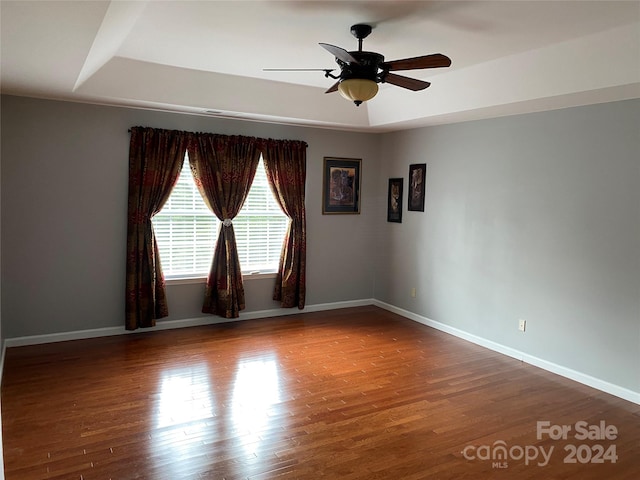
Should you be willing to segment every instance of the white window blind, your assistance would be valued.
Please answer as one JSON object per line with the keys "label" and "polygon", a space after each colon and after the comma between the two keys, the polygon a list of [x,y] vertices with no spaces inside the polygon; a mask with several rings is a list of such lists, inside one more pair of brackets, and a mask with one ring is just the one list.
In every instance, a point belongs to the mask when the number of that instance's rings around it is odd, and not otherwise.
{"label": "white window blind", "polygon": [[[194,182],[186,157],[177,183],[162,210],[152,219],[165,277],[169,279],[207,276],[211,266],[214,248],[220,226],[220,222],[205,204]],[[243,274],[258,272],[271,272],[277,270],[281,250],[288,223],[288,219],[281,210],[275,200],[268,184],[262,158],[260,160],[251,189],[240,213],[233,221],[239,257]]]}
{"label": "white window blind", "polygon": [[288,224],[288,218],[282,211],[276,201],[268,183],[263,163],[261,158],[249,193],[241,211],[233,221],[238,253],[243,273],[273,271],[277,270],[283,243]]}
{"label": "white window blind", "polygon": [[214,245],[216,240],[219,221],[208,209],[195,185],[189,166],[188,158],[185,159],[179,178],[167,202],[161,211],[153,217],[154,231],[159,248],[163,271],[166,278],[206,276],[210,270]]}

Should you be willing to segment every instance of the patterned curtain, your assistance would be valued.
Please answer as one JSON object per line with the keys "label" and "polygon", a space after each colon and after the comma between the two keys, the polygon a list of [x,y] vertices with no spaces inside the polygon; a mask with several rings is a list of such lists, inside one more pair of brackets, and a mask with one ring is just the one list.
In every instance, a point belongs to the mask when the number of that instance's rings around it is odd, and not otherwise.
{"label": "patterned curtain", "polygon": [[263,148],[263,159],[268,180],[272,190],[281,208],[290,220],[281,255],[273,299],[280,301],[282,307],[290,308],[297,306],[300,310],[305,307],[306,283],[306,224],[305,201],[306,157],[306,143],[301,141],[279,140],[267,140]]}
{"label": "patterned curtain", "polygon": [[164,277],[162,271],[158,249],[151,220],[153,216],[161,210],[178,178],[183,163],[189,136],[183,132],[137,127],[131,128],[129,164],[128,215],[127,242],[125,326],[127,330],[155,326],[155,320],[168,315]]}
{"label": "patterned curtain", "polygon": [[190,164],[196,184],[206,203],[211,210],[222,222],[215,248],[213,261],[206,285],[202,312],[215,314],[228,318],[236,318],[245,307],[244,288],[232,221],[241,209],[251,186],[260,158],[257,139],[250,137],[209,134],[194,134],[188,148]]}

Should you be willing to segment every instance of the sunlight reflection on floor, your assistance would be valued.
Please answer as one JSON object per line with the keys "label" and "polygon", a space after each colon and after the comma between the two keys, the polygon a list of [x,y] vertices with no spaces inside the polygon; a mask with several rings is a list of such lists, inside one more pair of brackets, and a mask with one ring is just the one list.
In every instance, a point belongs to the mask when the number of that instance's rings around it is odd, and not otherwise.
{"label": "sunlight reflection on floor", "polygon": [[206,363],[202,363],[163,371],[160,376],[156,407],[154,411],[155,429],[151,435],[150,452],[148,459],[153,461],[156,468],[169,478],[183,478],[185,468],[194,463],[196,458],[205,458],[207,453],[203,445],[203,436],[207,435],[211,427],[207,425],[216,414],[213,409],[216,399],[209,369]]}
{"label": "sunlight reflection on floor", "polygon": [[209,371],[205,363],[162,372],[160,385],[159,402],[156,416],[157,428],[161,428],[209,418],[214,415],[213,408],[215,401],[213,388],[211,389]]}
{"label": "sunlight reflection on floor", "polygon": [[247,462],[255,462],[259,456],[265,431],[274,427],[276,406],[281,400],[281,379],[275,354],[241,359],[235,364],[235,371],[228,369],[219,371],[211,370],[207,364],[196,364],[164,371],[160,375],[154,410],[155,431],[151,434],[151,452],[149,457],[164,474],[180,478],[186,470],[199,463],[207,463],[212,458],[222,458],[229,455],[228,451],[220,450],[217,445],[223,438],[236,437],[236,446],[240,447],[244,460],[235,466],[239,468]]}
{"label": "sunlight reflection on floor", "polygon": [[254,454],[260,445],[260,432],[267,428],[270,420],[269,413],[271,406],[280,401],[279,376],[278,367],[274,357],[265,359],[241,361],[238,365],[232,395],[232,420],[234,427],[243,433],[243,448],[247,454]]}

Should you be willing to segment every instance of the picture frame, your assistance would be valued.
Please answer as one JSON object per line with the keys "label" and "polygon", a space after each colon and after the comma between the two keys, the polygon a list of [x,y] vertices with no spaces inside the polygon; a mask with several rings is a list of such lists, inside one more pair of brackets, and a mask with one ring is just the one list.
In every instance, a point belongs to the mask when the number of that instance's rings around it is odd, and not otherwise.
{"label": "picture frame", "polygon": [[421,164],[411,164],[409,168],[409,181],[407,206],[409,211],[417,211],[424,212],[425,203],[426,179],[426,163]]}
{"label": "picture frame", "polygon": [[388,198],[387,221],[389,222],[402,223],[402,216],[403,182],[403,178],[390,178],[388,188]]}
{"label": "picture frame", "polygon": [[322,214],[360,214],[360,209],[361,161],[361,159],[329,157],[325,157],[323,171],[323,191]]}

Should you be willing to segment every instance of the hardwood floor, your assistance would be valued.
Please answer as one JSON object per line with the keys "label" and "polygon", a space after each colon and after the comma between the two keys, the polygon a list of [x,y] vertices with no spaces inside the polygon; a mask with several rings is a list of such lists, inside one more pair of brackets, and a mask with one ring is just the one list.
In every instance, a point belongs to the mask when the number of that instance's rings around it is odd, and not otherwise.
{"label": "hardwood floor", "polygon": [[[320,479],[539,479],[640,479],[640,406],[587,387],[424,326],[373,306],[167,331],[162,331],[7,349],[2,387],[2,414],[6,479],[10,480],[53,479]],[[580,440],[581,425],[584,421],[594,436],[602,421],[609,438]],[[565,425],[571,428],[566,440],[549,438]],[[537,438],[537,421],[549,421],[549,429]]]}

